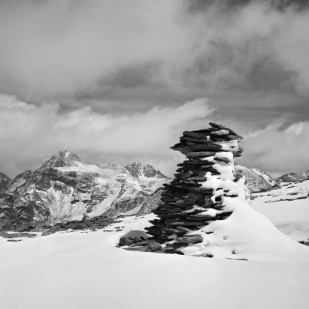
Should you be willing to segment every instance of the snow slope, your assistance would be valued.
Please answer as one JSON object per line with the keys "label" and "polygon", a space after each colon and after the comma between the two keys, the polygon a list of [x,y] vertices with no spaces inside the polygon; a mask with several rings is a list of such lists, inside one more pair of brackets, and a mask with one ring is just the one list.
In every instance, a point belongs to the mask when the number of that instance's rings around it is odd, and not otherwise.
{"label": "snow slope", "polygon": [[251,201],[252,207],[259,212],[265,214],[276,226],[280,231],[297,241],[308,241],[309,237],[309,200],[308,196],[309,192],[309,180],[296,183],[281,183],[279,189],[272,190],[268,192],[260,193],[255,193],[251,195],[252,200]]}
{"label": "snow slope", "polygon": [[309,299],[306,295],[309,287],[309,264],[264,262],[264,263],[188,257],[175,255],[133,252],[119,249],[112,245],[123,232],[115,233],[116,227],[127,225],[127,229],[139,229],[147,224],[149,217],[136,220],[132,217],[107,229],[113,232],[100,231],[89,233],[64,233],[23,241],[19,243],[9,243],[0,238],[0,280],[1,308],[10,309],[53,309],[57,308],[68,309],[134,308],[193,309],[201,308],[222,309],[229,308],[248,309],[289,309],[293,308],[304,309],[309,307]]}
{"label": "snow slope", "polygon": [[276,226],[280,231],[287,235],[291,238],[297,241],[307,241],[309,238],[309,199],[298,199],[300,200],[286,201],[281,201],[269,203],[255,203],[251,206],[259,212],[267,216]]}

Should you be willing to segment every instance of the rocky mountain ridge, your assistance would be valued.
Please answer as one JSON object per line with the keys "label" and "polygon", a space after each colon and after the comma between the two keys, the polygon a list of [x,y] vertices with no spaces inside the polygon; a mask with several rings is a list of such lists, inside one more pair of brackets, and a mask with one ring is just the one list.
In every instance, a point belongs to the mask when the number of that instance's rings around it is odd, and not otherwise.
{"label": "rocky mountain ridge", "polygon": [[246,185],[249,189],[251,193],[262,192],[270,190],[279,187],[279,183],[264,172],[256,168],[252,168],[252,169],[242,166],[238,164],[235,164],[235,171],[239,178],[240,177],[244,176],[246,180],[245,183]]}
{"label": "rocky mountain ridge", "polygon": [[291,173],[285,174],[282,176],[277,178],[277,180],[279,183],[284,182],[297,182],[302,181],[309,180],[309,170],[306,171],[301,173]]}
{"label": "rocky mountain ridge", "polygon": [[[111,218],[119,216],[145,215],[157,208],[160,203],[162,192],[162,186],[172,180],[164,175],[158,170],[154,169],[151,165],[134,162],[124,167],[120,165],[107,163],[94,163],[81,160],[78,156],[68,151],[61,151],[53,156],[34,172],[28,171],[23,172],[12,180],[4,174],[0,173],[0,230],[26,229],[30,227],[41,227],[45,225],[60,223],[75,220],[80,220],[84,217],[91,218],[101,216]],[[248,168],[235,163],[235,172],[238,178],[245,176],[247,186],[251,193],[265,192],[279,187],[280,180],[275,180],[261,170]],[[287,175],[300,182],[304,178],[294,176],[295,172]],[[281,179],[286,180],[291,179],[283,175]]]}
{"label": "rocky mountain ridge", "polygon": [[34,172],[26,171],[17,176],[0,196],[0,230],[12,230],[28,228],[30,226],[41,226],[74,220],[81,220],[85,215],[90,218],[105,214],[110,217],[119,215],[123,213],[130,213],[134,214],[145,209],[152,204],[152,193],[156,202],[160,193],[159,187],[171,180],[149,165],[133,164],[127,168],[119,165],[106,163],[97,164],[81,160],[78,156],[67,151],[62,151],[53,156]]}

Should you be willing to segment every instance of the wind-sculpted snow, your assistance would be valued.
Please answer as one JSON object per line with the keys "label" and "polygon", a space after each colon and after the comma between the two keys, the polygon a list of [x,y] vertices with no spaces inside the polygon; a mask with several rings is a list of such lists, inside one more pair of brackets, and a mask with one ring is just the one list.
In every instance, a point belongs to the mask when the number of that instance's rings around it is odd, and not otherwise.
{"label": "wind-sculpted snow", "polygon": [[0,274],[1,308],[6,309],[56,309],[83,309],[87,308],[96,309],[108,308],[113,309],[127,308],[142,309],[154,309],[159,307],[163,309],[197,309],[201,308],[222,309],[229,308],[246,309],[293,309],[309,309],[309,299],[306,295],[308,289],[309,263],[295,263],[251,262],[197,258],[166,254],[139,253],[115,248],[115,244],[122,235],[131,231],[142,230],[149,225],[149,220],[154,219],[154,215],[148,215],[144,218],[129,217],[96,232],[85,231],[81,232],[61,232],[45,237],[38,236],[33,239],[23,237],[21,242],[11,242],[0,236]]}
{"label": "wind-sculpted snow", "polygon": [[[90,217],[98,216],[105,213],[111,217],[130,212],[137,213],[156,190],[170,180],[157,171],[156,175],[151,174],[148,179],[147,173],[137,177],[124,167],[118,165],[106,163],[97,164],[83,161],[75,154],[65,151],[57,154],[47,161],[35,172],[27,171],[17,176],[6,190],[0,197],[0,230],[11,230],[43,226],[69,220],[81,220],[85,214]],[[145,170],[155,170],[149,164]]]}

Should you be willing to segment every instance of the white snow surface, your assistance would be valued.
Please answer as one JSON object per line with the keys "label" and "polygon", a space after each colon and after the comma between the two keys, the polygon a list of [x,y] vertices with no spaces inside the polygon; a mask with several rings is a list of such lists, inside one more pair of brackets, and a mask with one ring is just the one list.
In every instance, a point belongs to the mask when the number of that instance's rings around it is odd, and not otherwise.
{"label": "white snow surface", "polygon": [[266,203],[254,203],[252,206],[255,210],[267,216],[276,226],[280,231],[287,235],[291,238],[297,241],[309,241],[309,199],[300,199],[298,200],[286,201],[282,201]]}
{"label": "white snow surface", "polygon": [[[0,276],[1,308],[10,309],[53,309],[57,308],[66,309],[98,309],[105,308],[116,309],[120,308],[149,309],[161,308],[166,309],[195,309],[202,308],[223,309],[227,308],[238,309],[276,309],[309,308],[309,299],[306,295],[309,287],[309,263],[289,263],[233,261],[220,259],[198,258],[177,255],[134,252],[119,249],[114,246],[125,232],[135,233],[149,225],[148,220],[153,218],[153,215],[148,215],[143,218],[130,217],[105,229],[94,232],[64,232],[34,239],[25,239],[17,243],[11,243],[0,237]],[[122,232],[114,232],[120,226],[125,226]]]}

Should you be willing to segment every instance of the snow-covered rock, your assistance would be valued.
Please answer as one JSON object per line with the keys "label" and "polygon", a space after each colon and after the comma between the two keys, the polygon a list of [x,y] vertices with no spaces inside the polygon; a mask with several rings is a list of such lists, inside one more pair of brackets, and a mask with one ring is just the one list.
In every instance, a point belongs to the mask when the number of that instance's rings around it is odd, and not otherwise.
{"label": "snow-covered rock", "polygon": [[[34,172],[27,171],[17,176],[6,190],[0,197],[0,229],[15,229],[26,228],[30,226],[41,226],[69,220],[81,220],[85,214],[90,217],[102,215],[116,216],[125,213],[134,214],[140,211],[147,200],[151,199],[152,194],[165,183],[169,181],[169,179],[149,165],[136,164],[130,165],[128,169],[120,165],[105,163],[97,164],[80,160],[78,156],[67,151],[62,151],[53,156]],[[138,169],[134,170],[135,165]]]}

